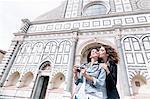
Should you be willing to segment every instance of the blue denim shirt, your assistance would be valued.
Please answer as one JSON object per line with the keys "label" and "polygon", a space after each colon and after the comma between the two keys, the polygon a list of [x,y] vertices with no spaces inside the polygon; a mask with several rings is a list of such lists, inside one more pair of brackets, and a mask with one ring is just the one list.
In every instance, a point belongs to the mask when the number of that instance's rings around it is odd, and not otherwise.
{"label": "blue denim shirt", "polygon": [[[101,92],[103,97],[104,98],[99,98],[101,99],[105,99],[107,98],[106,85],[105,81],[106,77],[106,73],[104,69],[102,68],[101,67],[98,62],[95,62],[91,67],[90,65],[89,67],[90,63],[82,65],[83,66],[87,69],[87,74],[91,76],[93,78],[94,82],[87,80],[86,79],[85,89],[85,93],[88,94],[96,94]],[[80,76],[79,74],[78,79],[75,83],[77,86],[79,83],[83,83],[83,75],[82,77],[80,72]]]}

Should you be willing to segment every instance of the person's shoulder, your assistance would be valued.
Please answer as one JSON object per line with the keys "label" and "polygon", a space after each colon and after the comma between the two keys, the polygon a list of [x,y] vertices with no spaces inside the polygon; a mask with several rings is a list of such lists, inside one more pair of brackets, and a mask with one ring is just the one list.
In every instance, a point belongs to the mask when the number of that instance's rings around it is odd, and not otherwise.
{"label": "person's shoulder", "polygon": [[106,72],[105,69],[100,66],[99,65],[99,70],[101,73],[105,73]]}
{"label": "person's shoulder", "polygon": [[103,63],[99,63],[99,70],[104,70],[104,68],[102,68],[101,64]]}
{"label": "person's shoulder", "polygon": [[109,62],[110,65],[117,66],[117,64],[113,62]]}

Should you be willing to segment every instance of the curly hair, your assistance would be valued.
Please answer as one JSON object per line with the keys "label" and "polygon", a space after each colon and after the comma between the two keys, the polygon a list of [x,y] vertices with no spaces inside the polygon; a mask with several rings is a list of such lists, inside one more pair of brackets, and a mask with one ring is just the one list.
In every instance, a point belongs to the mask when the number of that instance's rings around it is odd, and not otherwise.
{"label": "curly hair", "polygon": [[106,54],[110,55],[108,57],[109,62],[113,63],[118,64],[119,60],[119,58],[118,54],[115,49],[108,45],[101,45],[101,47],[104,47],[106,51]]}

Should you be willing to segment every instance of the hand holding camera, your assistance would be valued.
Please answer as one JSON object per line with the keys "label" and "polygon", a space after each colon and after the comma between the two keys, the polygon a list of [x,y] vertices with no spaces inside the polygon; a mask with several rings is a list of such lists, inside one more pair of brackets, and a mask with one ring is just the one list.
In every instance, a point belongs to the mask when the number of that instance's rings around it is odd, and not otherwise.
{"label": "hand holding camera", "polygon": [[81,72],[81,69],[86,69],[83,67],[77,67],[77,72]]}
{"label": "hand holding camera", "polygon": [[77,74],[81,72],[81,73],[83,76],[86,75],[86,70],[84,65],[79,66],[75,65],[74,66],[73,70],[75,79],[77,75]]}
{"label": "hand holding camera", "polygon": [[78,71],[77,72],[77,67],[78,66],[74,65],[73,70],[74,79],[76,80],[77,79],[77,75]]}
{"label": "hand holding camera", "polygon": [[86,69],[85,68],[81,68],[81,72],[83,76],[86,76]]}

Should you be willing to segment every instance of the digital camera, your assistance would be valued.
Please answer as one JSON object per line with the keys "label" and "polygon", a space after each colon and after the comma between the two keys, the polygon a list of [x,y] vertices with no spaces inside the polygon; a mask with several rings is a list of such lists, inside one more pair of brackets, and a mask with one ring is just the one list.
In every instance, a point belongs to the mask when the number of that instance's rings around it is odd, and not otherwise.
{"label": "digital camera", "polygon": [[81,72],[81,68],[82,69],[86,68],[82,66],[81,67],[77,67],[77,72]]}

